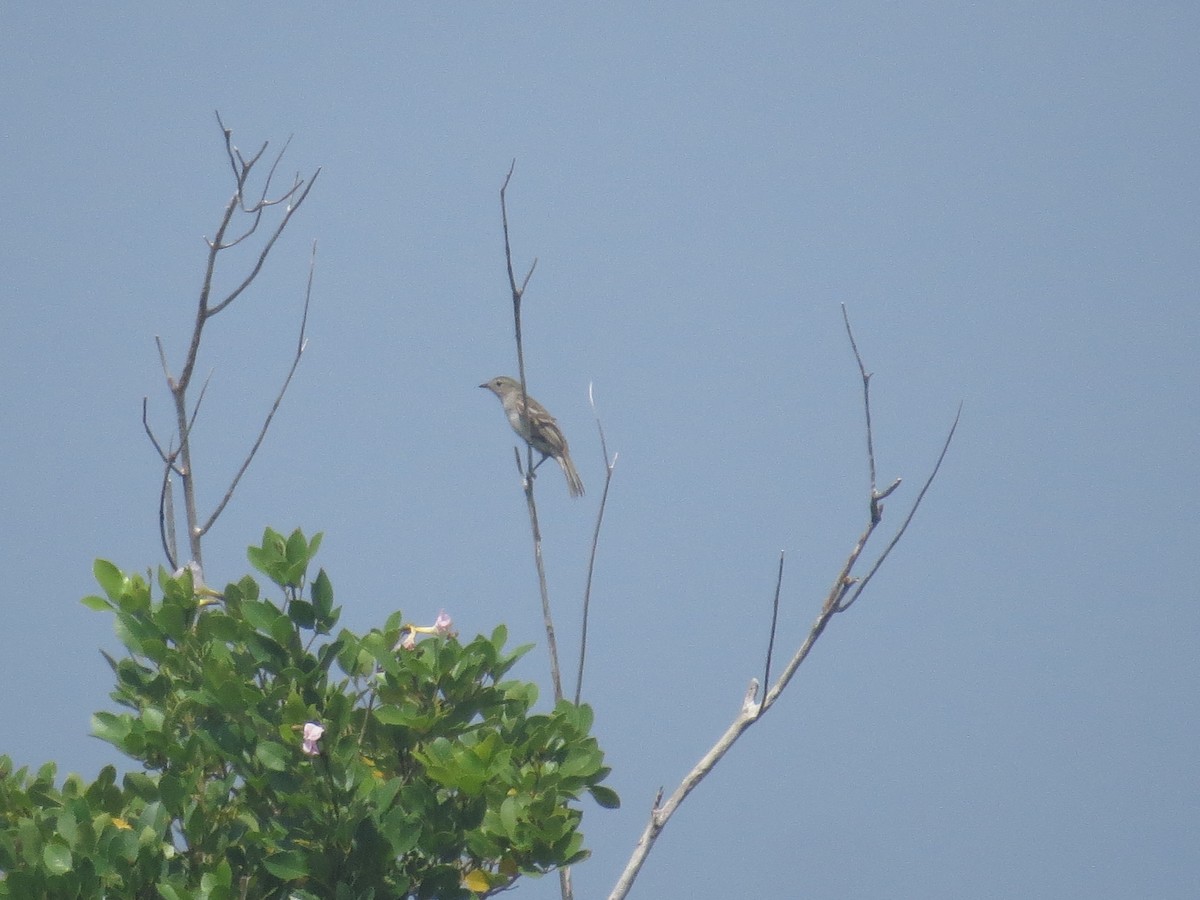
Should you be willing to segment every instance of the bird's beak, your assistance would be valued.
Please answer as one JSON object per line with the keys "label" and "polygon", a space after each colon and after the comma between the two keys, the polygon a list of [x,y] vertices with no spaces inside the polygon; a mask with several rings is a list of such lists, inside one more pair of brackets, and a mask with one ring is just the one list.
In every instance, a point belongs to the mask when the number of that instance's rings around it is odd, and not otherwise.
{"label": "bird's beak", "polygon": [[480,388],[488,388],[490,384],[486,383],[483,383],[477,386]]}

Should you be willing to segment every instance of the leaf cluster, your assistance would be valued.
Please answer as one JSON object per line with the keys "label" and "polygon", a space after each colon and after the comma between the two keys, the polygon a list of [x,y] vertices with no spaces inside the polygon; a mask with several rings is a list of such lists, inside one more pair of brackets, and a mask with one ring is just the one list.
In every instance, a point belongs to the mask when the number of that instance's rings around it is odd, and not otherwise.
{"label": "leaf cluster", "polygon": [[[507,652],[505,627],[465,643],[392,614],[383,626],[360,636],[336,627],[340,614],[325,570],[307,576],[321,538],[266,530],[261,545],[248,548],[249,562],[274,586],[266,594],[250,575],[218,592],[196,582],[192,569],[158,573],[156,598],[148,579],[97,560],[94,573],[105,594],[84,598],[85,606],[113,613],[126,656],[108,659],[117,681],[111,696],[119,708],[94,715],[92,731],[140,764],[122,778],[109,766],[89,785],[73,774],[57,789],[53,763],[32,774],[0,756],[0,896],[220,898],[450,898],[484,896],[512,885],[522,875],[538,875],[585,859],[579,801],[585,792],[603,807],[617,806],[617,795],[601,783],[610,772],[593,736],[591,708],[560,701],[550,712],[535,712],[537,686],[505,677],[527,647]],[[325,730],[310,754],[301,740],[306,722]]]}

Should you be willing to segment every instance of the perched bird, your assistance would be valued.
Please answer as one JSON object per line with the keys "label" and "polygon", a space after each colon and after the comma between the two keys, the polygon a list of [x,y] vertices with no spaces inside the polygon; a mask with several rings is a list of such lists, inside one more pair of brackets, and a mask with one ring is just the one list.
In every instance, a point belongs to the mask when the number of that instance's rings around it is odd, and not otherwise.
{"label": "perched bird", "polygon": [[543,456],[538,465],[548,457],[554,458],[563,470],[571,497],[581,496],[584,492],[583,484],[570,456],[567,441],[553,416],[531,396],[523,395],[520,382],[506,376],[498,376],[478,386],[490,390],[499,398],[513,430]]}

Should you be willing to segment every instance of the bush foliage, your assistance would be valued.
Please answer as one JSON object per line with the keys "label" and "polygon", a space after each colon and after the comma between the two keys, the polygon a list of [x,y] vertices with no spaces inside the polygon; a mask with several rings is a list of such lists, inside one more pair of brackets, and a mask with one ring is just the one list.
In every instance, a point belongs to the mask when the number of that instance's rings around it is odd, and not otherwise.
{"label": "bush foliage", "polygon": [[[127,656],[108,659],[117,680],[112,695],[121,711],[95,713],[92,730],[139,764],[121,779],[110,765],[90,784],[73,774],[58,788],[52,762],[32,774],[0,756],[0,897],[290,898],[450,898],[483,896],[513,884],[521,875],[540,874],[584,859],[579,801],[585,792],[604,808],[617,805],[617,795],[601,784],[609,771],[591,731],[591,708],[562,702],[549,712],[534,712],[537,686],[504,677],[528,647],[505,651],[505,627],[462,644],[441,618],[436,626],[414,626],[397,613],[363,636],[335,628],[340,612],[324,569],[309,580],[309,567],[322,538],[265,530],[261,546],[248,548],[250,563],[274,585],[267,594],[250,575],[218,592],[194,582],[193,571],[158,572],[156,600],[147,579],[98,559],[94,573],[105,595],[86,597],[85,606],[112,613]],[[305,745],[306,722],[324,729],[319,741]]]}

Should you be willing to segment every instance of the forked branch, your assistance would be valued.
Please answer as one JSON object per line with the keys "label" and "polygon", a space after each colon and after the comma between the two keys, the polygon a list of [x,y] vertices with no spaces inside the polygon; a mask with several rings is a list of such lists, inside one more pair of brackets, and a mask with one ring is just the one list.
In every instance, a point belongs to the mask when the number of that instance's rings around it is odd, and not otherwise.
{"label": "forked branch", "polygon": [[[247,205],[245,198],[250,177],[269,146],[265,143],[247,159],[232,142],[232,133],[216,114],[223,135],[226,155],[234,178],[234,191],[223,211],[213,238],[206,240],[208,252],[187,352],[178,376],[173,375],[161,339],[156,337],[160,360],[173,403],[175,437],[166,451],[151,430],[143,407],[143,425],[164,467],[160,499],[160,535],[170,566],[178,567],[180,554],[175,544],[171,480],[173,474],[182,482],[190,561],[202,566],[202,539],[228,504],[235,489],[257,451],[291,381],[306,343],[304,334],[312,286],[311,262],[297,351],[291,367],[253,445],[217,507],[201,525],[197,503],[190,437],[207,387],[207,379],[194,405],[189,409],[188,391],[194,374],[206,322],[230,306],[255,281],[280,236],[310,192],[321,170],[317,169],[310,178],[295,175],[291,187],[278,196],[270,196],[271,184],[287,145],[273,158],[258,198]],[[211,297],[221,254],[255,235],[267,211],[281,204],[287,204],[247,271],[225,296],[215,303]],[[226,237],[239,216],[249,217],[249,223],[235,239]]]}
{"label": "forked branch", "polygon": [[863,383],[863,395],[870,488],[868,521],[840,569],[807,636],[773,684],[769,682],[784,561],[781,555],[764,669],[763,698],[758,701],[760,687],[757,679],[752,679],[739,711],[725,731],[664,802],[661,789],[652,807],[649,818],[626,866],[610,895],[610,900],[621,900],[626,897],[656,840],[672,816],[686,798],[715,767],[746,730],[763,716],[782,694],[835,614],[847,609],[857,598],[906,530],[938,472],[957,427],[961,406],[948,433],[936,462],[897,532],[864,577],[858,580],[852,573],[873,533],[882,520],[883,507],[880,501],[896,490],[900,483],[899,478],[882,491],[877,489],[869,387],[870,376],[864,366],[843,306],[846,328]]}

